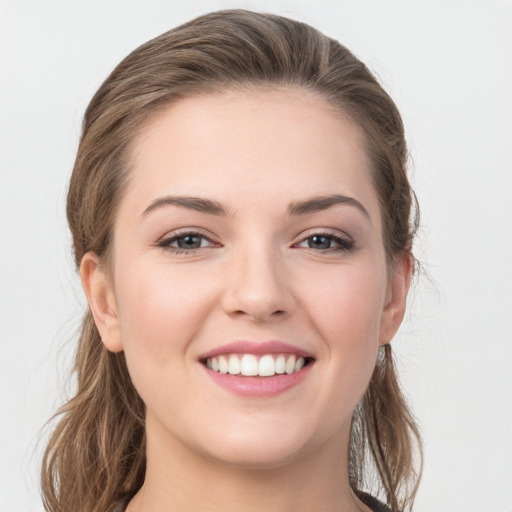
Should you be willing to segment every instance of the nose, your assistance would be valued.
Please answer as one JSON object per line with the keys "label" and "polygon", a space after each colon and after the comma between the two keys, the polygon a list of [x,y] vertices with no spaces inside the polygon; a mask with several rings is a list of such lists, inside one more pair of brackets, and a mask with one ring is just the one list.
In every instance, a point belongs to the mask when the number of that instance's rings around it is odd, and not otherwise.
{"label": "nose", "polygon": [[231,316],[245,318],[254,322],[268,322],[287,317],[291,314],[295,303],[285,268],[283,258],[269,250],[264,250],[260,247],[257,251],[240,251],[230,262],[225,281],[225,291],[222,302],[225,312]]}

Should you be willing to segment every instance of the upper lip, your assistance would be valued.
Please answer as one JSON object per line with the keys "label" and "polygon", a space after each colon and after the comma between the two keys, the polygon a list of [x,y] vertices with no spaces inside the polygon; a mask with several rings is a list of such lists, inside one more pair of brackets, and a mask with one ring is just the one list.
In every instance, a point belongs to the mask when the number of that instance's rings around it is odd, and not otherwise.
{"label": "upper lip", "polygon": [[230,354],[251,354],[255,355],[276,354],[293,354],[300,357],[309,358],[314,358],[313,354],[288,343],[276,340],[260,342],[245,340],[239,340],[215,348],[201,355],[199,359],[204,360],[221,355]]}

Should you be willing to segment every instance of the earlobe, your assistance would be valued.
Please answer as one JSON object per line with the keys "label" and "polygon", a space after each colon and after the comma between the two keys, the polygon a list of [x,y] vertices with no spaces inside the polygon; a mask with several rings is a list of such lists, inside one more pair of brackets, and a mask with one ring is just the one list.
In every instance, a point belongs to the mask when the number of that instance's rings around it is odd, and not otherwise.
{"label": "earlobe", "polygon": [[389,343],[396,333],[404,317],[406,306],[406,301],[413,270],[413,262],[412,255],[406,254],[396,259],[391,270],[386,300],[381,321],[379,345],[384,345]]}
{"label": "earlobe", "polygon": [[98,256],[92,252],[87,252],[82,259],[80,267],[80,272],[82,284],[92,313],[97,327],[104,344],[109,351],[116,352],[123,350],[120,333],[118,316],[112,284],[110,279],[100,263]]}

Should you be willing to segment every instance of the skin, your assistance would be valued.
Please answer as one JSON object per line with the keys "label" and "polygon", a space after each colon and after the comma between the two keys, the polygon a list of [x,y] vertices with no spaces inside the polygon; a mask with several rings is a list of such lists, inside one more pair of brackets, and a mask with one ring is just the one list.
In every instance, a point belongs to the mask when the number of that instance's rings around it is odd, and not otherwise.
{"label": "skin", "polygon": [[[107,269],[92,252],[84,257],[81,268],[82,282],[105,346],[113,352],[124,350],[133,383],[147,406],[147,469],[145,485],[128,506],[130,512],[185,510],[220,511],[337,511],[368,510],[350,491],[346,464],[351,414],[370,381],[379,345],[389,343],[402,321],[411,272],[410,258],[398,258],[391,269],[386,263],[379,205],[364,154],[363,137],[348,118],[311,93],[289,88],[266,91],[233,91],[184,99],[149,121],[139,132],[132,147],[133,170],[116,218],[111,265]],[[292,389],[273,397],[242,397],[225,390],[212,381],[198,359],[205,352],[238,339],[257,341],[282,340],[315,355],[307,377]],[[148,209],[155,201],[171,195],[205,198],[223,204],[226,215],[201,212],[175,204],[165,204]],[[342,193],[361,204],[345,203],[298,215],[289,215],[289,205],[309,198]],[[190,229],[201,234],[200,247],[176,254],[177,239],[165,248],[158,244]],[[332,236],[353,243],[339,245]]]}

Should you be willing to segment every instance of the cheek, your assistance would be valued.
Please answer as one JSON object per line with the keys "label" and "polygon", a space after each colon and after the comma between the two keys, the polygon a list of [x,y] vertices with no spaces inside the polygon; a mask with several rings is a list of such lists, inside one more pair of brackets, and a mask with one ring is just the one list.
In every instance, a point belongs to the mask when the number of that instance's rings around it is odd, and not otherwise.
{"label": "cheek", "polygon": [[381,265],[355,265],[339,269],[327,270],[324,275],[316,275],[308,282],[304,282],[304,287],[314,291],[308,297],[309,307],[313,312],[312,317],[318,319],[317,326],[322,329],[325,338],[333,342],[338,339],[342,342],[352,340],[356,345],[362,342],[377,343],[381,316],[383,309],[386,286],[385,268],[380,269]]}
{"label": "cheek", "polygon": [[315,292],[310,298],[311,317],[314,321],[316,330],[324,341],[329,362],[326,381],[330,388],[325,391],[330,397],[334,394],[336,403],[345,405],[346,410],[354,406],[366,389],[374,367],[379,344],[379,333],[386,289],[385,269],[377,264],[347,268],[321,280],[323,287],[318,286],[319,280],[310,282],[312,288]]}
{"label": "cheek", "polygon": [[[180,271],[165,265],[150,264],[142,258],[139,262],[131,260],[129,267],[119,257],[116,269],[116,292],[121,338],[129,372],[134,385],[141,397],[150,409],[160,407],[162,398],[172,390],[171,396],[177,397],[184,396],[190,397],[192,392],[187,377],[195,361],[186,355],[189,348],[200,331],[203,319],[214,302],[212,291],[204,286],[205,280],[200,278],[193,273]],[[175,408],[182,402],[171,400]]]}
{"label": "cheek", "polygon": [[165,365],[175,359],[176,352],[185,350],[200,328],[203,319],[214,300],[212,291],[205,284],[204,275],[191,272],[184,272],[175,267],[148,263],[144,257],[139,263],[130,261],[130,269],[121,259],[117,268],[116,295],[119,299],[117,303],[123,346],[128,358],[152,359],[154,364]]}

